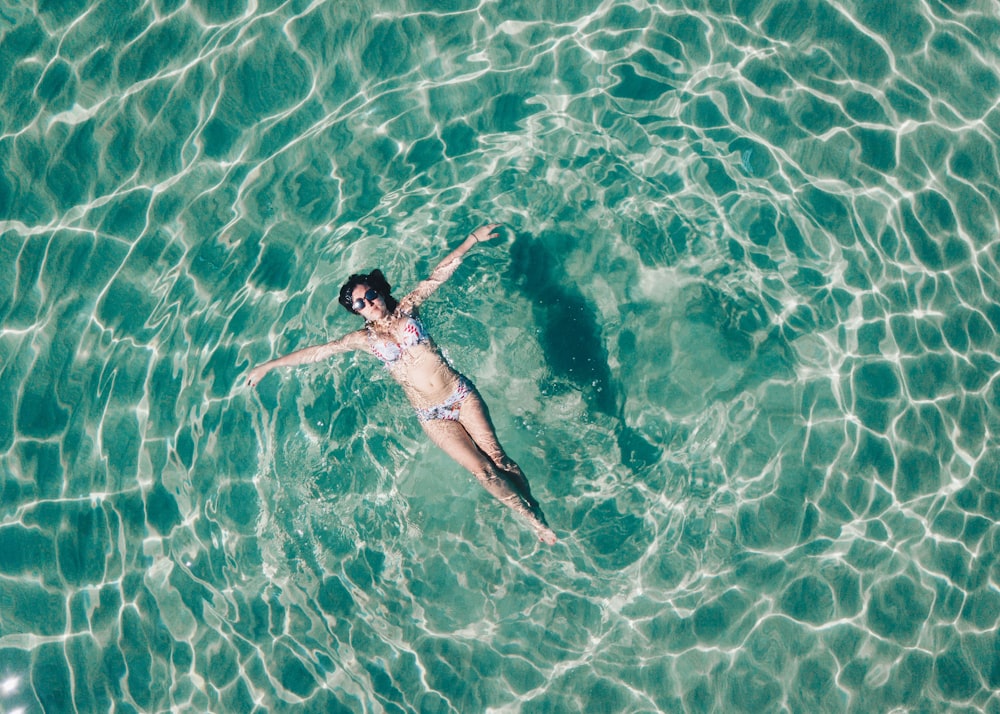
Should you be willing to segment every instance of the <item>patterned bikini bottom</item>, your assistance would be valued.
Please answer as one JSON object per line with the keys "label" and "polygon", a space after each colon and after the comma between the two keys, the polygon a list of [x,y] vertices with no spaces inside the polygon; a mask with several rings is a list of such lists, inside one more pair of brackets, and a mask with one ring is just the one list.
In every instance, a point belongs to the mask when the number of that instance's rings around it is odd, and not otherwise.
{"label": "patterned bikini bottom", "polygon": [[425,422],[433,420],[443,420],[458,421],[461,404],[472,391],[473,386],[465,377],[460,375],[458,383],[454,391],[440,404],[424,408],[415,409],[419,422]]}

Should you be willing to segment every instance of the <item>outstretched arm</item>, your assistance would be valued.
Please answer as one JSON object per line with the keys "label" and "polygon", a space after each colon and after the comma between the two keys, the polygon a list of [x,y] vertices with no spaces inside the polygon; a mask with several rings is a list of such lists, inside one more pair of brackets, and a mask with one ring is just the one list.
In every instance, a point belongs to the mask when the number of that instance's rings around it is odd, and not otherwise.
{"label": "outstretched arm", "polygon": [[404,312],[408,312],[420,305],[423,301],[441,286],[456,270],[465,254],[476,244],[499,236],[492,231],[498,227],[500,223],[492,223],[479,227],[474,231],[456,248],[443,259],[434,269],[429,277],[418,284],[414,290],[399,301]]}
{"label": "outstretched arm", "polygon": [[256,386],[268,372],[277,367],[285,367],[318,362],[336,354],[353,350],[364,349],[367,345],[366,333],[363,329],[349,334],[342,338],[325,344],[307,347],[267,362],[257,366],[249,372],[246,382],[247,386]]}

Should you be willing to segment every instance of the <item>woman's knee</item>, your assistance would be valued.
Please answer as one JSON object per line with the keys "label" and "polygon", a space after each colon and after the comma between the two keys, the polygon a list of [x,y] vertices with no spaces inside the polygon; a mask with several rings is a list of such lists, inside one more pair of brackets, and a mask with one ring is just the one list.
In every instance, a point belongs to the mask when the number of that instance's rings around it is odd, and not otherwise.
{"label": "woman's knee", "polygon": [[521,498],[519,490],[511,480],[510,476],[506,473],[491,464],[474,473],[478,481],[490,492],[499,497],[514,497]]}
{"label": "woman's knee", "polygon": [[491,463],[484,459],[482,463],[478,465],[476,469],[472,471],[477,480],[488,487],[491,485],[504,485],[506,481],[499,470]]}
{"label": "woman's knee", "polygon": [[507,472],[522,475],[522,472],[518,464],[508,457],[505,453],[501,452],[495,460],[496,465],[501,469]]}

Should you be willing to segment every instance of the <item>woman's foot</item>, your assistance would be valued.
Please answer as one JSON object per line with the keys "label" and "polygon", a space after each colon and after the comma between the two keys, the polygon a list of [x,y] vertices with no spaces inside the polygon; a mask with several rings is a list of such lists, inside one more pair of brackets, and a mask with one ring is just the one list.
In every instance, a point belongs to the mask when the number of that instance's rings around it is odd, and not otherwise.
{"label": "woman's foot", "polygon": [[557,541],[557,536],[548,526],[540,525],[534,526],[536,534],[541,542],[545,543],[547,545],[554,545]]}
{"label": "woman's foot", "polygon": [[553,545],[557,540],[557,536],[548,525],[543,514],[536,504],[531,510],[530,519],[533,528],[540,541],[548,545]]}

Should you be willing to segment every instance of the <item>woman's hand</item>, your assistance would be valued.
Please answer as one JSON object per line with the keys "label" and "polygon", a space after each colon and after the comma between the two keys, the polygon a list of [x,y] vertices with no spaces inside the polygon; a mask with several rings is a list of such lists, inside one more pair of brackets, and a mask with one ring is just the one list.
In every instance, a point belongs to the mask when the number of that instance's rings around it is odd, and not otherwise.
{"label": "woman's hand", "polygon": [[474,238],[477,243],[500,237],[498,233],[493,232],[494,229],[501,225],[500,223],[491,223],[478,228],[470,234],[470,237]]}
{"label": "woman's hand", "polygon": [[258,366],[251,370],[247,377],[246,384],[251,387],[255,387],[271,369],[266,363]]}

